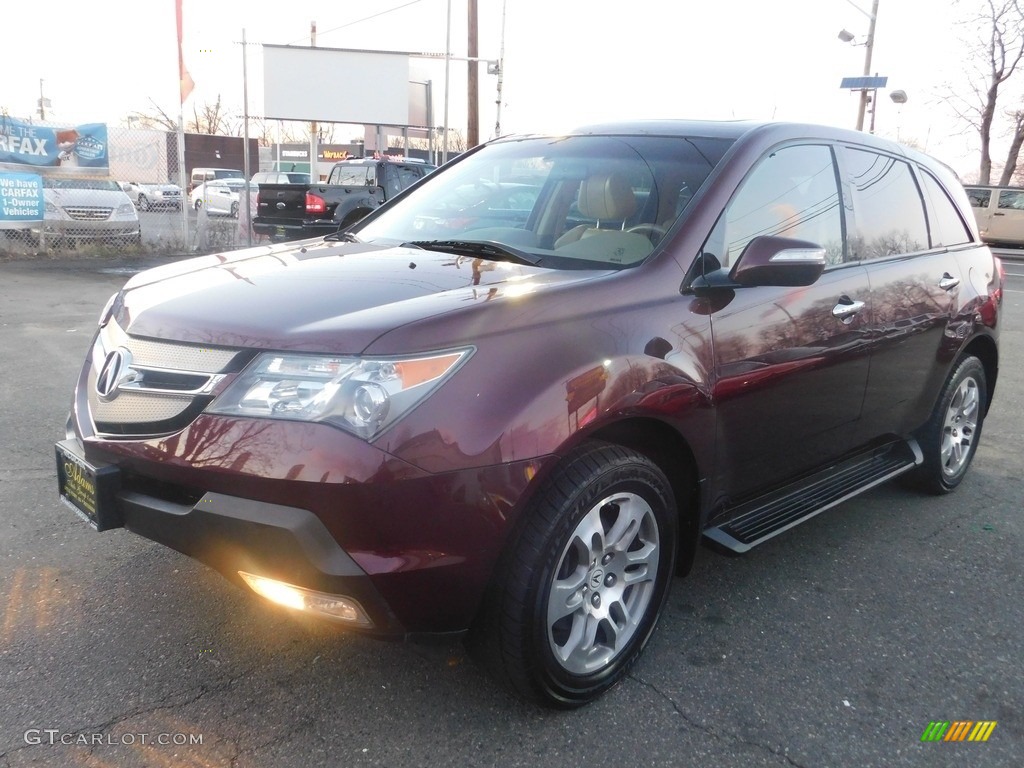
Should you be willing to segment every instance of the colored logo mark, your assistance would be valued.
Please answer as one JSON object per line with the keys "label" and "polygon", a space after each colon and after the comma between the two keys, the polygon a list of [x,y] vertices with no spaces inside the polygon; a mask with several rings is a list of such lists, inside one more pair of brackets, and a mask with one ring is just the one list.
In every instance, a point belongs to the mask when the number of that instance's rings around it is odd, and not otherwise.
{"label": "colored logo mark", "polygon": [[953,741],[958,742],[969,741],[980,742],[987,741],[997,725],[997,721],[931,721],[921,736],[921,742]]}

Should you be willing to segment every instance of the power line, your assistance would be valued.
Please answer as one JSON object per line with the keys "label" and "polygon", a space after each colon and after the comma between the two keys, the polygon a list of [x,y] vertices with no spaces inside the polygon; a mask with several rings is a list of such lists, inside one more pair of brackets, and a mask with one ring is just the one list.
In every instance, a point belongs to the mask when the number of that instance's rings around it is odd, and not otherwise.
{"label": "power line", "polygon": [[[423,0],[412,0],[403,4],[377,13],[366,17],[349,22],[328,30],[318,33],[321,35],[328,34],[341,29],[365,22],[410,6],[423,2]],[[293,41],[288,45],[292,45],[298,42],[303,42],[305,38]]]}

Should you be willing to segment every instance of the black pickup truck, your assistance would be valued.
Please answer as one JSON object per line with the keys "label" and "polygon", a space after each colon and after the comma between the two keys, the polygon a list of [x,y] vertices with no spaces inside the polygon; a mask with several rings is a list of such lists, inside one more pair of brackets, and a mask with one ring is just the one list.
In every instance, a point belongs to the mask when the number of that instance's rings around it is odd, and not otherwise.
{"label": "black pickup truck", "polygon": [[275,241],[294,240],[328,234],[349,226],[432,171],[436,166],[412,159],[381,159],[365,158],[340,161],[331,168],[326,184],[259,184],[257,215],[253,221],[254,234],[268,236]]}

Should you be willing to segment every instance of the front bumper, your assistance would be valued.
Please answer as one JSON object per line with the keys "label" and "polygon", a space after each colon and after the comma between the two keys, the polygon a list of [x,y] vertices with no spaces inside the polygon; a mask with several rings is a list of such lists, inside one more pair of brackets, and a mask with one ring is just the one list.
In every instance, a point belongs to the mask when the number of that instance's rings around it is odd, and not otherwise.
{"label": "front bumper", "polygon": [[99,240],[114,239],[131,240],[140,237],[141,232],[139,221],[69,221],[47,220],[41,226],[35,225],[30,229],[35,236],[58,237],[79,240]]}
{"label": "front bumper", "polygon": [[395,637],[460,633],[471,625],[530,483],[544,462],[527,460],[434,474],[423,472],[327,425],[266,421],[254,440],[251,420],[232,420],[204,415],[172,438],[146,440],[107,439],[95,436],[64,441],[92,465],[117,467],[116,517],[128,530],[199,560],[240,585],[239,570],[304,589],[353,598],[371,620],[371,626],[351,626],[355,630]]}
{"label": "front bumper", "polygon": [[324,236],[335,233],[339,230],[339,223],[335,221],[284,219],[264,219],[258,216],[253,219],[253,230],[255,234],[267,236],[276,240],[293,240]]}
{"label": "front bumper", "polygon": [[319,519],[309,511],[281,505],[243,499],[216,493],[207,493],[194,505],[178,504],[130,491],[123,491],[117,495],[125,527],[132,532],[162,544],[205,563],[236,583],[245,585],[238,573],[245,572],[314,590],[355,600],[370,618],[372,632],[388,635],[405,634],[405,629],[399,622],[367,575],[331,536]]}

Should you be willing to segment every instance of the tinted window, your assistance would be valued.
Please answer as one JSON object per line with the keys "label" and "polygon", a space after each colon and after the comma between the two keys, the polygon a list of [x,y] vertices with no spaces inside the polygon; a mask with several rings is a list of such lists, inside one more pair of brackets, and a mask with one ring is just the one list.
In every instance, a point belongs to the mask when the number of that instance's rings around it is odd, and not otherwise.
{"label": "tinted window", "polygon": [[1000,192],[997,205],[999,209],[1024,210],[1024,190],[1019,191],[1005,190]]}
{"label": "tinted window", "polygon": [[399,166],[398,170],[400,186],[403,189],[415,183],[421,176],[419,169],[406,166]]}
{"label": "tinted window", "polygon": [[850,258],[857,260],[873,259],[928,249],[929,240],[923,202],[909,164],[889,156],[845,147],[844,160],[850,177],[855,217],[855,229],[850,236]]}
{"label": "tinted window", "polygon": [[813,242],[825,248],[829,263],[841,263],[843,254],[840,200],[832,151],[824,145],[788,147],[774,152],[762,160],[747,177],[729,205],[712,238],[720,237],[719,246],[707,246],[717,258],[727,267],[736,261],[751,239],[760,236],[778,236]]}
{"label": "tinted window", "polygon": [[930,173],[924,172],[920,175],[929,205],[928,210],[931,240],[932,247],[956,245],[971,242],[972,237],[959,214],[957,209],[939,182]]}
{"label": "tinted window", "polygon": [[966,191],[972,207],[984,208],[989,205],[991,198],[991,190],[987,189],[967,188]]}

